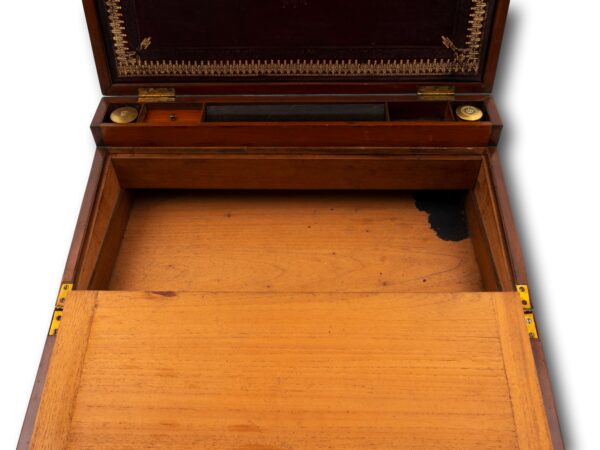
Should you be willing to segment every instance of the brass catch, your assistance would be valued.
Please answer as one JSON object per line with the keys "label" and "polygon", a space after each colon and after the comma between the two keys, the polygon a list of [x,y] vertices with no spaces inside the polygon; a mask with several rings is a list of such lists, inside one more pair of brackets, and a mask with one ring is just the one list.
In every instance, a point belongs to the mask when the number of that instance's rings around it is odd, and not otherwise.
{"label": "brass catch", "polygon": [[66,299],[68,295],[73,289],[73,283],[66,283],[61,286],[58,294],[56,302],[48,335],[50,336],[54,336],[57,334],[63,312]]}

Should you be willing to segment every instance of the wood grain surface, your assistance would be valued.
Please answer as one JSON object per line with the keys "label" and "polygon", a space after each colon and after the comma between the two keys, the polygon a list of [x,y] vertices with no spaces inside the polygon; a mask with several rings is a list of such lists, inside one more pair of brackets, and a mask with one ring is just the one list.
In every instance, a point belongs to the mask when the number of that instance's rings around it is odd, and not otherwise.
{"label": "wood grain surface", "polygon": [[72,294],[74,300],[66,302],[65,308],[61,322],[60,337],[55,344],[52,355],[29,448],[34,449],[46,449],[50,450],[66,448],[76,397],[80,384],[80,378],[83,368],[96,302],[96,293],[92,291],[83,291]]}
{"label": "wood grain surface", "polygon": [[74,282],[76,286],[89,286],[93,278],[97,263],[102,251],[104,242],[111,227],[112,219],[115,211],[121,203],[121,199],[126,195],[124,190],[120,186],[119,181],[112,165],[107,164],[104,168],[94,206],[87,228],[85,240],[78,263],[77,274]]}
{"label": "wood grain surface", "polygon": [[390,155],[342,154],[343,150],[328,154],[318,154],[312,147],[309,154],[292,151],[286,154],[251,152],[226,154],[222,146],[209,153],[187,153],[181,151],[157,153],[123,153],[112,155],[111,161],[122,187],[128,189],[173,189],[308,190],[370,190],[471,189],[475,185],[482,161],[481,155],[469,154],[460,156],[439,154],[430,155],[424,154],[413,155],[407,154]]}
{"label": "wood grain surface", "polygon": [[[548,449],[552,447],[552,441],[545,411],[543,398],[535,364],[529,336],[525,333],[515,333],[516,324],[523,320],[523,312],[521,308],[507,307],[506,303],[496,303],[495,305],[500,339],[502,348],[506,374],[512,401],[515,424],[519,440],[519,448],[537,448],[542,443],[546,443]],[[520,405],[529,405],[529,408],[518,407]],[[512,294],[514,303],[516,296]],[[538,410],[539,414],[531,413]]]}
{"label": "wood grain surface", "polygon": [[[34,448],[66,448],[42,444],[40,428],[55,428],[68,448],[169,448],[270,450],[279,449],[364,449],[420,448],[486,449],[497,448],[545,449],[551,446],[539,388],[517,293],[409,294],[239,294],[100,292],[96,295],[76,292],[70,296],[64,324],[72,327],[95,300],[95,311],[81,375],[69,378],[68,385],[78,386],[69,428],[48,413],[53,395],[59,403],[69,401],[47,387],[34,438]],[[82,361],[77,343],[84,341],[85,334],[61,329],[53,361],[70,359],[76,367]],[[52,365],[48,384],[73,368]]]}
{"label": "wood grain surface", "polygon": [[430,226],[427,213],[419,211],[410,193],[260,193],[160,192],[152,191],[135,199],[109,287],[113,290],[190,290],[224,292],[399,292],[416,291],[439,292],[482,291],[482,283],[471,239],[456,242],[441,240]]}
{"label": "wood grain surface", "polygon": [[498,206],[493,183],[487,161],[483,162],[476,186],[468,195],[472,196],[477,209],[485,235],[485,239],[488,243],[491,255],[496,272],[500,289],[504,291],[512,291],[515,287],[515,280],[502,223],[502,218]]}

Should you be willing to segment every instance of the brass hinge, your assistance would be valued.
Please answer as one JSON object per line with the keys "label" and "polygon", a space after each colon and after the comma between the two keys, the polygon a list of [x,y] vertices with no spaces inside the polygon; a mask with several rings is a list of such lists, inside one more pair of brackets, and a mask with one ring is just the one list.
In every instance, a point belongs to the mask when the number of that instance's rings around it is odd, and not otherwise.
{"label": "brass hinge", "polygon": [[526,312],[525,315],[527,330],[530,337],[535,339],[539,339],[539,336],[535,319],[534,313],[532,312]]}
{"label": "brass hinge", "polygon": [[175,89],[171,88],[139,88],[138,91],[138,103],[152,103],[171,102],[175,101]]}
{"label": "brass hinge", "polygon": [[66,283],[61,286],[58,294],[56,302],[48,335],[50,336],[54,336],[57,334],[64,308],[65,303],[67,296],[73,289],[73,283]]}
{"label": "brass hinge", "polygon": [[527,285],[517,285],[516,287],[521,299],[523,309],[528,310],[532,309],[532,306],[530,296],[529,289]]}
{"label": "brass hinge", "polygon": [[539,339],[539,335],[533,310],[532,311],[532,306],[529,289],[528,285],[517,285],[516,288],[519,295],[521,301],[521,305],[524,311],[527,329],[528,333],[530,337],[535,339]]}
{"label": "brass hinge", "polygon": [[454,97],[455,93],[455,86],[447,86],[437,85],[435,86],[423,86],[419,87],[418,91],[418,95],[426,98],[433,97],[437,99],[441,97]]}

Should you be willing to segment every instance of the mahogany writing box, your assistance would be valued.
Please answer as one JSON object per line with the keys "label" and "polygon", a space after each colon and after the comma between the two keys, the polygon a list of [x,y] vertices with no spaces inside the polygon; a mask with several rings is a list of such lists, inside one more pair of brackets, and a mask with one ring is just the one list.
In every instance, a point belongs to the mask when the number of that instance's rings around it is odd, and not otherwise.
{"label": "mahogany writing box", "polygon": [[83,0],[103,95],[91,127],[98,147],[18,448],[371,449],[412,448],[563,448],[551,387],[537,330],[518,238],[514,227],[497,151],[502,125],[491,94],[508,6],[508,0],[374,0],[370,1],[312,0]]}

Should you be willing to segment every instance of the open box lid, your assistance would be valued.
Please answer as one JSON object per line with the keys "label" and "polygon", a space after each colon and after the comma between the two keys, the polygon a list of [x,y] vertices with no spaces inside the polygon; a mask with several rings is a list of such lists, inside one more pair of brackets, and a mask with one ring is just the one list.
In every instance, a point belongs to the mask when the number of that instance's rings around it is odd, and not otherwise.
{"label": "open box lid", "polygon": [[423,86],[447,85],[455,87],[457,92],[490,92],[493,84],[509,0],[379,0],[359,1],[337,0],[177,0],[84,0],[85,9],[103,94],[114,95],[137,94],[139,88],[174,88],[177,94],[270,93],[347,93],[416,92]]}

